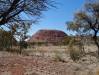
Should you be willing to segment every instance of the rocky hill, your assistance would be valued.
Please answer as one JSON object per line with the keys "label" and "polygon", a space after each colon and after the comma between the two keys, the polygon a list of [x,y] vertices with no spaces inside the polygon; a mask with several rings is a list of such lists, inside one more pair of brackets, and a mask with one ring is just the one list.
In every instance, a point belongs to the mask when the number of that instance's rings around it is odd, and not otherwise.
{"label": "rocky hill", "polygon": [[64,42],[64,38],[68,35],[62,31],[58,30],[40,30],[34,34],[28,41],[29,42],[44,42],[51,43],[60,42]]}

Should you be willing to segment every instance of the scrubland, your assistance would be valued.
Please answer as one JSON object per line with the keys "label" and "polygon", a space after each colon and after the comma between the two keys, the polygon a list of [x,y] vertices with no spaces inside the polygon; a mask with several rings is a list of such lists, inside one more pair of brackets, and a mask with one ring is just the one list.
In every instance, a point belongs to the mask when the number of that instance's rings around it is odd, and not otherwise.
{"label": "scrubland", "polygon": [[72,60],[70,56],[70,51],[68,47],[69,46],[34,46],[30,48],[25,49],[21,55],[16,53],[12,53],[3,51],[0,52],[0,75],[99,75],[99,58],[98,60],[96,53],[97,55],[96,49],[97,51],[97,47],[94,45],[90,45],[88,46],[84,46],[84,52],[83,56],[80,57],[79,60],[75,61]]}

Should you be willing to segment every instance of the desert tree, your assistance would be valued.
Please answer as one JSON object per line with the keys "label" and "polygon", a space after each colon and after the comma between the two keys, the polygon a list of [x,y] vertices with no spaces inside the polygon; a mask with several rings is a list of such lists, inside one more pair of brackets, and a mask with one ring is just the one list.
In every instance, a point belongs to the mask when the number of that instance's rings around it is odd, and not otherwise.
{"label": "desert tree", "polygon": [[89,1],[85,3],[84,8],[83,10],[79,11],[76,13],[73,21],[67,23],[68,29],[75,31],[78,33],[83,33],[84,35],[88,34],[92,34],[93,39],[98,49],[98,57],[99,55],[99,45],[97,36],[99,32],[99,1],[98,0],[94,0],[93,2],[93,0],[89,0]]}
{"label": "desert tree", "polygon": [[25,30],[26,28],[23,27],[27,27],[26,26],[23,25],[25,24],[26,25],[27,22],[27,21],[31,23],[31,25],[30,24],[27,24],[28,25],[27,28],[27,30],[28,28],[29,30],[29,26],[33,25],[33,23],[39,22],[38,21],[38,19],[42,17],[41,16],[44,10],[45,12],[48,8],[53,6],[54,1],[50,0],[0,0],[0,27],[5,27],[3,28],[8,27],[6,28],[10,29],[11,35],[15,36],[17,32],[17,36],[19,33],[19,31],[23,31],[23,29],[24,31],[25,29],[24,34],[26,33],[25,31],[28,31],[26,30]]}
{"label": "desert tree", "polygon": [[[28,21],[32,21],[30,22],[34,23],[38,22],[38,19],[42,17],[41,16],[43,12],[44,11],[45,11],[51,6],[52,8],[54,1],[50,0],[0,0],[0,27],[3,26],[5,26],[11,29],[14,29],[10,27],[14,25],[12,24],[20,23],[22,26],[23,22]],[[32,23],[31,25],[33,25]]]}
{"label": "desert tree", "polygon": [[[27,34],[30,27],[31,23],[27,21],[27,22],[23,22],[22,25],[21,24],[16,24],[16,25],[14,25],[15,26],[15,28],[17,28],[17,29],[15,29],[15,32],[14,32],[14,37],[16,37],[19,42],[19,46],[20,46],[20,53],[22,52],[23,48],[27,48],[27,44],[25,40],[28,38],[28,35]],[[16,26],[18,26],[16,27]],[[17,31],[16,31],[17,30]]]}
{"label": "desert tree", "polygon": [[29,15],[33,18],[31,19],[36,18],[38,17],[36,16],[39,16],[39,18],[42,13],[42,11],[48,10],[46,9],[50,6],[48,5],[51,5],[53,1],[49,0],[0,0],[0,25],[3,25],[7,23],[14,22],[18,22],[23,21],[25,20],[22,20],[21,14],[23,13],[27,15]]}

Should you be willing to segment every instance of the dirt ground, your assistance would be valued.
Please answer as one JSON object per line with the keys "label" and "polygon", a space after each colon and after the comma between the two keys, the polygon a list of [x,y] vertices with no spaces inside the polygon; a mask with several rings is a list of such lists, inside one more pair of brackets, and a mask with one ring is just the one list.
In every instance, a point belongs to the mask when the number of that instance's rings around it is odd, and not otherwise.
{"label": "dirt ground", "polygon": [[[26,55],[19,55],[11,53],[5,52],[4,51],[0,52],[0,75],[99,75],[99,62],[97,58],[93,56],[87,55],[81,58],[79,61],[75,62],[71,60],[68,54],[67,47],[63,46],[53,46],[49,47],[38,47],[32,48],[27,50],[27,52],[29,52],[28,56]],[[54,55],[55,57],[57,52],[60,57],[64,57],[65,61],[64,62],[60,61],[58,61],[54,60]],[[90,48],[86,47],[86,51],[95,51],[96,47],[94,46],[89,46],[93,48]],[[67,56],[66,54],[65,52],[67,52]]]}
{"label": "dirt ground", "polygon": [[66,63],[56,62],[49,60],[45,58],[37,57],[25,57],[17,56],[17,57],[15,56],[13,57],[1,57],[0,60],[0,75],[72,75],[72,72],[70,72],[70,68],[68,67],[71,65],[66,65]]}

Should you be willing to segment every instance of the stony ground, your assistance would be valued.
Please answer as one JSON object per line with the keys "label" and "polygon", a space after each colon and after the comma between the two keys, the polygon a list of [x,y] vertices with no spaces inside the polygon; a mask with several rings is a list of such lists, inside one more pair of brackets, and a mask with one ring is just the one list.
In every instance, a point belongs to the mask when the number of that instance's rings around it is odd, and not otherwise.
{"label": "stony ground", "polygon": [[67,64],[68,63],[54,62],[47,59],[44,59],[43,57],[43,59],[39,57],[25,57],[17,56],[17,57],[15,56],[13,57],[1,57],[0,60],[0,75],[73,75],[74,71],[72,71],[73,69],[77,70],[75,69],[76,67],[71,69],[71,65]]}
{"label": "stony ground", "polygon": [[98,68],[98,64],[94,64],[94,63],[91,65],[86,64],[84,65],[79,64],[71,62],[72,63],[68,62],[64,62],[66,63],[53,61],[47,58],[44,58],[36,56],[33,57],[32,55],[32,57],[28,56],[23,56],[25,57],[21,56],[11,56],[9,57],[0,57],[0,75],[99,75],[95,73],[99,72],[96,70],[99,70]]}
{"label": "stony ground", "polygon": [[5,52],[0,52],[0,75],[99,75],[99,62],[97,58],[93,56],[87,55],[82,58],[78,61],[77,62],[73,62],[72,60],[67,57],[68,59],[65,60],[65,62],[53,60],[53,59],[49,57],[45,57],[36,55],[28,56],[19,55],[11,53]]}
{"label": "stony ground", "polygon": [[73,72],[71,72],[70,66],[72,66],[67,63],[57,62],[52,61],[52,60],[40,57],[35,56],[33,57],[34,56],[31,57],[27,56],[29,57],[24,56],[26,57],[20,56],[16,56],[18,57],[14,56],[13,57],[12,56],[8,57],[0,57],[0,75],[73,75]]}

